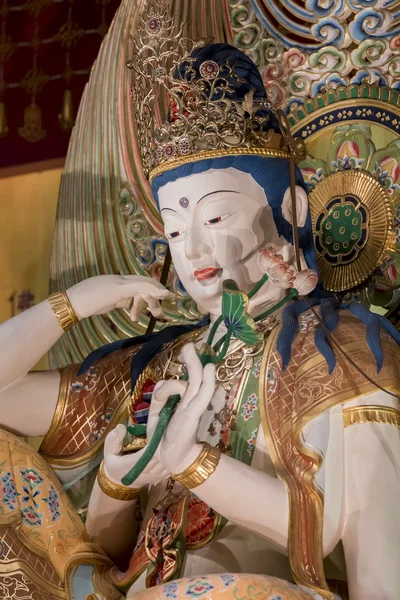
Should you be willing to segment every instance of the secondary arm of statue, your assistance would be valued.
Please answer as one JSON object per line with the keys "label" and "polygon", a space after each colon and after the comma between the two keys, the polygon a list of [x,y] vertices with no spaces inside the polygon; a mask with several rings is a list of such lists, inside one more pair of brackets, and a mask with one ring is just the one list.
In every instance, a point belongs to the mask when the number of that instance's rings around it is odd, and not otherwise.
{"label": "secondary arm of statue", "polygon": [[[135,542],[135,523],[133,515],[136,500],[124,501],[110,497],[103,492],[96,479],[89,503],[86,527],[89,534],[109,555],[119,566],[125,558],[129,558]],[[104,448],[104,470],[107,478],[117,485],[121,485],[121,480],[124,475],[143,455],[144,449],[132,455],[119,456],[127,429],[120,423],[106,438]],[[159,453],[157,452],[145,469],[131,487],[136,489],[157,483],[161,480],[168,477],[169,473],[159,461]],[[160,403],[152,403],[147,426],[147,439],[151,440],[159,415]]]}
{"label": "secondary arm of statue", "polygon": [[[49,350],[62,335],[63,331],[48,301],[46,300],[0,325],[0,346],[2,353],[0,364],[0,426],[23,435],[44,435],[49,428],[57,402],[60,379],[58,371],[28,373],[34,366]],[[104,275],[85,280],[68,289],[67,293],[74,311],[79,319],[108,312],[117,308],[129,308],[132,320],[137,320],[146,303],[151,313],[158,318],[164,316],[159,301],[173,297],[161,284],[147,277],[134,276]]]}

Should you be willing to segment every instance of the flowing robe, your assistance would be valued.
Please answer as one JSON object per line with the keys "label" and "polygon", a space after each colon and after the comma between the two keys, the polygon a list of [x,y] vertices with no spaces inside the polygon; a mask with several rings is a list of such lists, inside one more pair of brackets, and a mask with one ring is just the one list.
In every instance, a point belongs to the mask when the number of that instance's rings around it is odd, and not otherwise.
{"label": "flowing robe", "polygon": [[[296,582],[330,599],[322,556],[332,550],[340,538],[343,523],[345,432],[347,427],[367,427],[374,423],[397,431],[399,420],[397,400],[379,391],[338,354],[335,370],[330,375],[324,359],[314,345],[315,318],[306,312],[300,319],[300,330],[292,346],[292,360],[284,372],[275,346],[279,328],[270,333],[263,355],[235,382],[229,395],[219,389],[213,401],[213,410],[202,418],[198,436],[214,444],[219,441],[234,457],[284,480],[288,488],[290,504],[289,535],[289,563]],[[287,560],[268,541],[232,523],[228,523],[192,494],[176,488],[176,483],[163,481],[151,490],[129,569],[123,573],[116,568],[108,569],[106,583],[111,579],[122,591],[134,584],[132,593],[146,585],[168,585],[168,581],[178,576],[206,577],[209,573],[248,572],[289,577]],[[117,351],[95,363],[87,373],[77,377],[78,366],[63,369],[59,399],[51,427],[40,448],[40,453],[66,487],[78,510],[84,508],[89,496],[96,466],[101,460],[104,437],[118,422],[125,422],[131,401],[129,365],[137,349]],[[340,344],[371,377],[377,377],[373,355],[365,342],[365,327],[351,314],[343,313],[335,336]],[[388,389],[399,392],[399,349],[384,332],[380,338],[385,357],[378,383]],[[26,508],[35,511],[34,487],[24,497],[22,488],[7,487],[8,460],[2,459],[3,507],[9,494],[17,493],[19,521],[26,525],[21,502],[28,496]],[[57,585],[66,589],[66,566],[75,560],[74,543],[69,545],[60,566],[54,558],[54,551],[47,537],[46,567],[55,569],[59,578]],[[40,556],[39,545],[20,538],[25,553]],[[301,598],[299,588],[282,591],[282,598]],[[43,523],[30,523],[29,528],[43,537]],[[101,558],[104,569],[107,561],[100,549],[93,547],[93,555]],[[13,520],[3,515],[0,524],[7,529]],[[70,506],[61,490],[52,483],[60,498]],[[56,519],[52,525],[53,539],[60,526]],[[76,534],[84,545],[85,535],[82,528]],[[47,482],[48,473],[42,477],[39,465],[36,472]],[[9,442],[15,438],[5,433],[3,438]],[[243,579],[234,584],[244,586]]]}

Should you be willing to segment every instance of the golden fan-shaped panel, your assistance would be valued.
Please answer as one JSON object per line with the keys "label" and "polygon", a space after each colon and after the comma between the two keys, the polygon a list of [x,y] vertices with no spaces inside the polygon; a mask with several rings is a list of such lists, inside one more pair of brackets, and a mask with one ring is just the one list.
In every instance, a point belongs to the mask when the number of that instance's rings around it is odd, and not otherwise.
{"label": "golden fan-shaped panel", "polygon": [[364,282],[381,262],[390,245],[392,236],[393,211],[391,201],[387,192],[372,174],[360,170],[348,170],[332,174],[320,181],[310,194],[310,207],[319,269],[324,286],[328,291],[339,292],[353,288]]}

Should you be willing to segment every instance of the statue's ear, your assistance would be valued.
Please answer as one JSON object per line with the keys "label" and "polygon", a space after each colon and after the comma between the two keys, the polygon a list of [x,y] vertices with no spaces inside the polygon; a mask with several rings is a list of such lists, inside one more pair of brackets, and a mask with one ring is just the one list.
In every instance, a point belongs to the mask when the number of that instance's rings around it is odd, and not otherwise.
{"label": "statue's ear", "polygon": [[[300,186],[296,186],[296,203],[297,223],[298,227],[303,227],[306,222],[308,210],[308,199],[307,194],[304,189]],[[285,219],[291,224],[293,223],[292,214],[292,203],[291,196],[290,187],[288,187],[284,195],[282,205],[282,214]]]}

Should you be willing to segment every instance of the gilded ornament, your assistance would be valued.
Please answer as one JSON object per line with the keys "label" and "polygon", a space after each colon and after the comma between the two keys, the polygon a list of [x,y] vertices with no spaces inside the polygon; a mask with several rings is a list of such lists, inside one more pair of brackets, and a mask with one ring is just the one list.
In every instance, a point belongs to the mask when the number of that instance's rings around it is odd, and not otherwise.
{"label": "gilded ornament", "polygon": [[221,455],[220,450],[211,446],[207,443],[203,443],[203,448],[198,457],[193,463],[182,472],[172,476],[173,479],[188,489],[193,489],[205,482],[215,471],[219,463]]}
{"label": "gilded ornament", "polygon": [[63,95],[62,112],[58,115],[59,121],[61,128],[65,131],[70,131],[74,124],[74,116],[73,112],[72,95],[70,89],[65,90]]}
{"label": "gilded ornament", "polygon": [[4,102],[0,102],[0,138],[3,138],[7,136],[8,130],[6,114],[5,106]]}
{"label": "gilded ornament", "polygon": [[100,466],[97,479],[99,486],[103,493],[112,498],[123,501],[131,501],[135,499],[139,496],[141,490],[138,488],[136,489],[118,484],[110,480],[107,476],[105,472],[104,465],[104,460]]}
{"label": "gilded ornament", "polygon": [[393,208],[388,194],[375,177],[365,171],[357,170],[347,170],[332,174],[320,181],[311,192],[309,197],[312,222],[314,231],[318,265],[325,289],[336,292],[348,290],[364,282],[381,262],[390,246],[392,236]]}
{"label": "gilded ornament", "polygon": [[10,59],[17,47],[17,44],[13,42],[11,36],[5,35],[3,30],[3,33],[0,39],[0,63],[4,63]]}
{"label": "gilded ornament", "polygon": [[369,423],[377,423],[390,424],[400,429],[400,411],[389,407],[370,405],[344,408],[343,413],[344,427],[348,427],[353,425]]}
{"label": "gilded ornament", "polygon": [[18,128],[18,132],[20,136],[24,138],[25,140],[33,143],[42,140],[46,135],[46,131],[42,129],[42,123],[41,110],[36,104],[32,104],[25,108],[24,115],[24,123],[23,127]]}
{"label": "gilded ornament", "polygon": [[52,294],[49,298],[48,301],[62,329],[66,332],[75,325],[79,322],[79,320],[71,304],[67,294],[65,291]]}
{"label": "gilded ornament", "polygon": [[[396,233],[398,229],[396,218],[400,193],[400,145],[398,139],[400,128],[400,97],[398,92],[384,87],[362,85],[342,87],[310,99],[300,108],[294,108],[288,116],[294,134],[304,139],[308,152],[307,157],[299,164],[304,178],[310,189],[318,187],[321,182],[332,174],[343,171],[365,170],[376,179],[388,195],[393,208],[390,239],[378,265],[357,289],[357,299],[382,306],[388,306],[400,281],[400,265],[398,255],[400,238]],[[331,218],[325,220],[325,245],[329,244],[331,253],[340,253],[343,261],[352,259],[357,254],[356,262],[365,253],[361,251],[363,232],[357,230],[367,215],[353,215],[345,232],[341,230],[339,238],[334,240],[331,234],[334,221],[332,212]],[[346,291],[348,283],[343,270],[343,278],[337,287]],[[346,207],[344,216],[349,217],[353,209]],[[385,147],[377,145],[385,139],[389,142]],[[369,226],[364,233],[369,236]],[[312,202],[313,194],[308,199]]]}
{"label": "gilded ornament", "polygon": [[[135,52],[127,65],[132,71],[135,82],[140,81],[142,85],[136,86],[132,100],[137,128],[138,142],[145,174],[151,181],[165,171],[187,163],[215,156],[243,154],[259,154],[269,156],[289,157],[282,136],[273,132],[269,115],[265,110],[265,106],[254,102],[253,93],[247,94],[242,103],[231,99],[231,93],[240,80],[229,60],[222,66],[208,59],[197,67],[196,60],[192,55],[193,51],[205,45],[206,41],[196,42],[181,35],[181,28],[176,26],[168,10],[152,1],[146,8],[146,20],[140,15],[138,28],[133,43]],[[166,106],[165,97],[170,98]]]}
{"label": "gilded ornament", "polygon": [[78,42],[79,39],[83,36],[85,32],[76,23],[69,20],[63,24],[59,31],[55,34],[54,39],[60,42],[61,46],[67,49],[69,49]]}
{"label": "gilded ornament", "polygon": [[43,88],[46,85],[50,78],[48,75],[46,75],[42,69],[34,68],[26,73],[20,83],[20,85],[29,95],[36,96]]}

